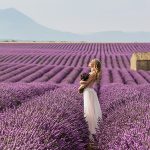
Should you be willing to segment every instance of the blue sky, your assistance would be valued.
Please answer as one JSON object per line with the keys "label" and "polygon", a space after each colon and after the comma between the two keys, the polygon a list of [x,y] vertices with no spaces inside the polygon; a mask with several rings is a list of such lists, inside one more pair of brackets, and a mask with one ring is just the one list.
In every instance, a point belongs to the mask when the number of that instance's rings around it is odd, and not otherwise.
{"label": "blue sky", "polygon": [[0,9],[10,8],[11,7],[16,9],[22,12],[30,17],[39,23],[50,28],[59,30],[64,31],[76,33],[86,33],[104,31],[150,31],[150,0],[0,0]]}

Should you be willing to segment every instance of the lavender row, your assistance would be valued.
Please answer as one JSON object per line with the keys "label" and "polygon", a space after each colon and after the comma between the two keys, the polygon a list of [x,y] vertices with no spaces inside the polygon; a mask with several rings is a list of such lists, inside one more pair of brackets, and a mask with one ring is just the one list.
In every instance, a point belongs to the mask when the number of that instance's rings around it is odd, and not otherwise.
{"label": "lavender row", "polygon": [[[5,63],[14,63],[29,64],[33,64],[54,65],[58,65],[71,66],[78,67],[87,66],[87,65],[90,60],[91,59],[87,60],[85,57],[87,56],[87,58],[89,54],[85,55],[84,52],[81,56],[81,54],[75,54],[71,53],[63,54],[62,53],[54,54],[50,52],[49,53],[48,55],[43,54],[37,55],[32,54],[24,55],[25,54],[15,55],[16,54],[10,55],[11,53],[10,51],[8,55],[5,59],[4,57],[0,58],[0,62]],[[105,61],[104,66],[110,68],[127,68],[129,69],[130,64],[128,60],[131,56],[129,55],[96,55],[92,54],[89,56],[96,57],[101,60],[103,59]],[[5,56],[7,55],[2,54]],[[52,58],[56,57],[55,58],[55,59]],[[65,50],[64,51],[65,53]],[[108,64],[110,65],[107,65]]]}
{"label": "lavender row", "polygon": [[54,85],[46,83],[3,83],[2,81],[0,88],[0,111],[3,111],[9,108],[17,107],[21,105],[22,103],[26,102],[27,98],[34,97],[44,93],[47,91],[52,90],[59,87],[58,85],[54,84]]}
{"label": "lavender row", "polygon": [[68,50],[67,52],[69,52],[69,51],[78,53],[82,54],[84,53],[92,55],[92,54],[96,55],[100,53],[98,52],[101,51],[101,54],[117,54],[115,53],[122,54],[131,53],[137,51],[150,51],[150,44],[148,43],[0,43],[0,49],[2,50],[4,49],[10,51],[8,50],[14,49],[12,50],[16,49],[16,51],[20,52],[20,50],[24,50],[25,53],[28,50],[32,50],[34,53],[37,49],[38,51],[36,52],[41,52],[49,50],[49,51],[52,49],[54,51],[60,50],[58,51],[61,52]]}
{"label": "lavender row", "polygon": [[96,137],[98,141],[99,149],[103,150],[108,149],[118,150],[119,149],[123,150],[130,149],[139,149],[146,150],[150,149],[150,142],[149,144],[150,138],[149,132],[150,124],[149,120],[150,116],[150,85],[148,84],[144,85],[144,84],[136,86],[137,85],[124,85],[120,84],[116,83],[118,84],[113,84],[105,86],[104,85],[101,89],[100,101],[102,109],[103,115],[103,122],[100,122],[100,119],[98,124],[99,128],[97,131]]}
{"label": "lavender row", "polygon": [[1,123],[0,128],[1,132],[0,137],[0,149],[30,150],[30,149],[35,150],[47,150],[45,149],[60,150],[69,149],[80,150],[78,149],[86,150],[89,142],[88,136],[89,137],[88,125],[84,118],[83,111],[83,103],[82,96],[77,93],[77,87],[65,87],[61,87],[54,90],[50,90],[43,94],[39,96],[32,98],[18,108],[5,111],[5,112],[0,114]]}

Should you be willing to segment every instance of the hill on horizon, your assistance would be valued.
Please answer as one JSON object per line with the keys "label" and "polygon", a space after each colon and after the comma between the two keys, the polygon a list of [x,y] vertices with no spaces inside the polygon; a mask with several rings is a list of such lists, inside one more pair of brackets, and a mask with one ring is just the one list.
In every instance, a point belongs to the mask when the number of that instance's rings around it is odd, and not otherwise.
{"label": "hill on horizon", "polygon": [[57,30],[52,29],[41,25],[32,19],[21,12],[13,8],[8,8],[6,9],[0,9],[0,41],[7,40],[11,40],[36,41],[77,41],[100,42],[150,42],[150,32],[141,32],[143,31],[136,32],[132,32],[112,31],[106,31],[93,33],[87,34],[77,34],[69,32],[64,32]]}

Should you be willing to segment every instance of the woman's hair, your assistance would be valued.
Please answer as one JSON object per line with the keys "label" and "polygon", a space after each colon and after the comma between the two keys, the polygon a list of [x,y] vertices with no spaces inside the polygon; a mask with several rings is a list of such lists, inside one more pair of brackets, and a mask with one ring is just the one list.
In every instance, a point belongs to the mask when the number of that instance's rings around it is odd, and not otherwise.
{"label": "woman's hair", "polygon": [[100,60],[99,60],[95,58],[94,60],[93,58],[94,62],[94,68],[96,72],[96,81],[99,82],[101,73],[102,73],[101,70],[101,64]]}

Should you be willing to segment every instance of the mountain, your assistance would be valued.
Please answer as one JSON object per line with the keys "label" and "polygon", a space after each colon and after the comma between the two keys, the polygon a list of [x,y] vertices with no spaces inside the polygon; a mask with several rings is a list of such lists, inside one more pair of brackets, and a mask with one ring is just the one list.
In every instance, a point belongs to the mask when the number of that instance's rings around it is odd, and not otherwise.
{"label": "mountain", "polygon": [[77,35],[71,33],[63,32],[51,29],[41,25],[36,22],[27,16],[13,8],[7,8],[9,9],[0,10],[0,39],[9,39],[28,40],[69,40],[70,38],[72,41],[74,37],[75,39]]}
{"label": "mountain", "polygon": [[110,42],[150,42],[150,32],[131,32],[115,31],[105,31],[103,32],[99,32],[90,34],[85,37],[86,39],[86,40],[90,41],[94,41],[99,42],[97,41]]}
{"label": "mountain", "polygon": [[0,39],[3,40],[11,40],[9,39],[16,40],[39,41],[78,41],[99,42],[150,42],[150,32],[131,32],[113,31],[109,31],[101,32],[86,34],[87,35],[81,34],[76,34],[68,32],[64,32],[52,29],[49,28],[39,24],[24,14],[13,8],[9,8],[7,9],[0,9]]}

